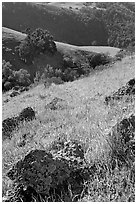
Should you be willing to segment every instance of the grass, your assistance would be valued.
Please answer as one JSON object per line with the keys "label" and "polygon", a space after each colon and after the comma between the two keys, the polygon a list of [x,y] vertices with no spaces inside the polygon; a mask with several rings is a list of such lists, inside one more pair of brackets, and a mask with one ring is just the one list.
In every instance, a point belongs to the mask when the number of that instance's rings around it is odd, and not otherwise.
{"label": "grass", "polygon": [[[37,111],[36,120],[23,124],[15,131],[14,131],[12,139],[3,141],[3,196],[11,184],[10,180],[7,178],[6,173],[12,166],[15,163],[22,158],[33,149],[49,149],[55,141],[62,140],[68,141],[71,140],[77,140],[84,144],[84,150],[86,162],[90,166],[96,163],[97,170],[93,177],[86,183],[80,196],[79,201],[134,201],[134,178],[130,178],[130,176],[133,171],[133,166],[129,168],[125,167],[121,169],[119,167],[113,171],[110,171],[107,165],[108,158],[111,150],[109,144],[108,145],[109,134],[115,124],[127,116],[134,112],[135,102],[134,100],[129,100],[125,97],[118,101],[114,102],[113,106],[106,106],[104,102],[105,97],[118,90],[122,86],[126,84],[131,78],[134,78],[134,58],[127,57],[118,62],[110,65],[104,70],[95,70],[93,75],[73,82],[69,82],[62,85],[52,85],[46,90],[43,85],[39,85],[31,90],[16,97],[10,100],[10,103],[3,104],[3,119],[16,115],[24,108],[28,106],[32,107]],[[65,109],[48,110],[44,107],[56,97],[59,97],[66,101],[67,105]],[[20,148],[18,144],[22,141],[22,135],[26,134],[25,145]],[[101,160],[104,167],[99,167],[101,164]],[[103,171],[102,178],[99,173]],[[127,183],[125,188],[123,182]],[[75,195],[73,195],[73,200],[74,200]]]}

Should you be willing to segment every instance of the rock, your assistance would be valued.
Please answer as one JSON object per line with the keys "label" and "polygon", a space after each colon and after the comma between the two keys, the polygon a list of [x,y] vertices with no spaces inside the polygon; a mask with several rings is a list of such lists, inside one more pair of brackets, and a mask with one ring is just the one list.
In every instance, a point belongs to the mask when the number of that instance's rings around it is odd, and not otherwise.
{"label": "rock", "polygon": [[[131,116],[125,117],[113,127],[112,128],[109,138],[111,139],[112,149],[112,158],[115,160],[113,161],[117,160],[117,165],[118,163],[119,167],[123,165],[131,165],[135,160],[135,115],[133,114],[129,115]],[[113,169],[115,167],[114,165]],[[113,163],[112,161],[111,163]]]}
{"label": "rock", "polygon": [[13,90],[18,91],[20,87],[21,86],[15,86],[14,85]]}
{"label": "rock", "polygon": [[20,122],[25,121],[29,121],[34,119],[35,117],[35,111],[30,107],[26,107],[28,108],[23,109],[19,115],[20,116],[5,119],[4,121],[3,119],[2,125],[2,129],[3,139],[7,138],[7,137],[11,138],[11,134],[13,130],[17,127]]}
{"label": "rock", "polygon": [[69,194],[68,189],[68,185],[71,185],[72,192],[76,195],[81,193],[83,188],[84,180],[86,180],[87,172],[84,168],[84,152],[81,145],[76,142],[70,142],[72,141],[54,145],[53,151],[47,152],[44,150],[34,150],[30,151],[30,153],[25,156],[25,158],[19,161],[11,168],[7,174],[8,177],[20,186],[24,186],[26,190],[31,187],[34,191],[42,196],[46,197],[53,196],[57,195],[57,197],[62,196],[64,191],[64,196]]}
{"label": "rock", "polygon": [[9,139],[11,135],[11,133],[16,127],[18,122],[17,121],[17,117],[11,117],[13,118],[8,118],[4,120],[3,119],[2,126],[2,138],[5,139],[8,137]]}
{"label": "rock", "polygon": [[110,96],[106,96],[105,99],[105,104],[108,105],[111,101],[118,100],[119,100],[124,96],[129,95],[127,96],[134,95],[135,95],[135,80],[134,78],[132,79],[127,83],[125,84],[127,85],[123,86],[120,88],[115,92],[111,95]]}
{"label": "rock", "polygon": [[131,79],[128,83],[128,85],[133,87],[135,84],[135,78]]}
{"label": "rock", "polygon": [[19,93],[18,91],[13,91],[10,95],[10,97],[14,97],[20,94]]}
{"label": "rock", "polygon": [[55,97],[51,102],[44,107],[47,109],[55,110],[60,109],[65,109],[67,106],[66,102],[64,102],[66,101],[60,98],[56,97]]}
{"label": "rock", "polygon": [[25,121],[33,120],[35,117],[35,111],[30,107],[26,107],[28,108],[23,109],[19,115],[18,117],[18,121],[22,121],[27,120]]}
{"label": "rock", "polygon": [[9,102],[9,99],[8,98],[4,100],[5,103]]}
{"label": "rock", "polygon": [[22,87],[20,90],[20,92],[28,91],[30,89],[27,87]]}
{"label": "rock", "polygon": [[47,151],[41,150],[33,150],[35,151],[31,151],[28,155],[26,155],[24,159],[16,163],[16,165],[8,172],[7,176],[12,180],[17,180],[15,181],[23,184],[23,185],[28,187],[31,186],[37,193],[41,193],[48,194],[49,191],[51,187],[55,187],[64,180],[68,178],[70,173],[69,170],[67,163],[64,162],[53,158],[52,154],[45,152]]}
{"label": "rock", "polygon": [[19,147],[21,147],[25,146],[26,142],[26,141],[22,139],[18,144]]}

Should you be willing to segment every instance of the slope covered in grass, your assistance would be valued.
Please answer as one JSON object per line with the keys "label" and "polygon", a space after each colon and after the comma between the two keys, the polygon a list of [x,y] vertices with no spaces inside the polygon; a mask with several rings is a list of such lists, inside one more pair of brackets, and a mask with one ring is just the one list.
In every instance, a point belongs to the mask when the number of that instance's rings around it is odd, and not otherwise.
{"label": "slope covered in grass", "polygon": [[34,78],[35,77],[37,72],[40,72],[42,76],[47,64],[48,64],[54,68],[59,69],[66,69],[72,67],[72,69],[79,66],[78,64],[81,64],[85,66],[91,67],[91,71],[92,69],[92,65],[89,60],[89,55],[92,59],[92,55],[96,55],[96,53],[101,53],[101,55],[104,54],[110,56],[110,58],[115,56],[120,50],[119,48],[110,47],[90,46],[83,46],[83,47],[55,41],[57,49],[57,52],[53,55],[47,54],[49,53],[39,55],[38,57],[35,57],[33,64],[27,64],[19,58],[16,48],[25,38],[26,34],[21,33],[8,28],[3,27],[2,32],[3,30],[2,37],[3,60],[11,62],[12,67],[10,68],[14,70],[25,69],[30,73],[31,78],[32,82]]}
{"label": "slope covered in grass", "polygon": [[[36,119],[30,122],[25,122],[18,127],[13,133],[12,138],[3,141],[3,195],[12,186],[12,182],[6,175],[10,168],[32,150],[47,150],[51,148],[53,144],[59,141],[71,141],[76,140],[84,145],[84,154],[86,161],[89,166],[94,164],[101,165],[100,160],[106,165],[111,151],[109,140],[111,141],[111,137],[109,134],[112,128],[124,118],[134,114],[134,96],[131,101],[130,96],[125,97],[120,100],[115,102],[112,107],[105,104],[105,97],[110,95],[126,84],[130,79],[134,78],[134,56],[124,58],[121,62],[117,62],[108,66],[108,67],[94,71],[94,73],[90,76],[73,82],[69,82],[62,85],[53,85],[46,89],[44,85],[40,85],[27,92],[13,98],[9,102],[5,103],[4,101],[8,96],[8,92],[3,95],[3,119],[17,115],[21,112],[23,108],[30,106],[36,111]],[[96,194],[92,195],[92,193],[89,195],[86,190],[80,195],[81,199],[91,201],[118,201],[134,200],[134,183],[132,184],[129,179],[129,175],[131,172],[129,167],[124,167],[125,169],[110,172],[102,169],[104,173],[102,178],[98,177],[100,174],[99,169],[103,167],[96,166],[98,171],[94,176],[94,180],[91,179],[86,186],[91,193],[94,187]],[[111,181],[117,179],[123,178],[127,183],[127,187],[122,187],[123,183],[123,180],[119,180],[115,187]],[[107,198],[101,189],[105,184],[103,179],[107,179]],[[58,99],[59,104],[55,109],[51,109],[51,105],[55,98]],[[111,185],[112,189],[117,189],[117,185],[119,185],[120,193],[118,198],[117,195],[118,191],[112,195],[110,187]],[[100,189],[95,185],[101,185]],[[101,180],[101,183],[94,183]],[[74,194],[69,201],[72,201]],[[22,135],[26,135],[24,140]]]}

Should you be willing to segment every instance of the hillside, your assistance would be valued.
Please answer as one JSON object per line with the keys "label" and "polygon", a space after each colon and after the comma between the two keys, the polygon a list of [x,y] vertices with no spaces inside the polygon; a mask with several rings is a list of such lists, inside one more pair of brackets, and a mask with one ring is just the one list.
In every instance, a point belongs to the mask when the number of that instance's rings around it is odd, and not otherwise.
{"label": "hillside", "polygon": [[135,202],[135,2],[2,2],[2,9],[2,132],[2,202],[8,202],[131,202]]}
{"label": "hillside", "polygon": [[[45,99],[47,98],[47,101],[49,101],[54,97],[52,96],[63,97],[66,101],[70,100],[68,103],[73,103],[77,106],[77,102],[84,103],[86,98],[87,101],[91,98],[96,101],[97,99],[102,100],[103,100],[104,96],[107,95],[106,96],[115,91],[123,85],[132,78],[133,78],[135,74],[134,65],[134,60],[129,57],[126,58],[124,58],[122,62],[118,62],[114,65],[110,65],[104,70],[98,71],[100,70],[94,71],[94,72],[93,76],[91,76],[72,82],[65,83],[64,85],[59,85],[50,87],[49,90],[44,88],[44,85],[40,85],[33,89],[25,93],[20,96],[18,96],[13,99],[11,98],[10,102],[6,103],[3,104],[3,119],[13,116],[14,114],[18,114],[25,106],[30,106],[34,107],[36,111],[41,112],[46,101],[41,99],[39,95],[44,95]],[[3,97],[3,102],[8,95],[8,91]],[[74,101],[71,101],[72,97]],[[119,70],[119,66],[120,68],[120,73]]]}
{"label": "hillside", "polygon": [[2,26],[10,28],[19,31],[23,31],[29,27],[33,30],[39,27],[47,29],[51,32],[55,40],[75,45],[79,45],[83,46],[88,45],[92,45],[92,43],[102,46],[106,45],[117,47],[126,47],[129,45],[134,46],[135,38],[134,33],[135,27],[135,23],[134,3],[129,3],[125,4],[121,3],[112,3],[114,4],[106,3],[102,4],[98,3],[62,3],[12,3],[7,2],[3,3],[2,22]]}
{"label": "hillside", "polygon": [[35,76],[37,71],[41,71],[41,73],[43,72],[43,68],[45,68],[47,64],[49,64],[53,67],[63,67],[63,58],[68,57],[75,61],[79,60],[82,63],[87,63],[87,56],[88,56],[93,53],[102,53],[110,55],[110,57],[114,57],[120,50],[119,48],[110,47],[108,46],[104,47],[100,46],[76,46],[65,43],[55,41],[57,47],[57,51],[54,56],[48,55],[47,54],[37,57],[32,65],[28,65],[21,61],[15,49],[21,42],[26,36],[26,35],[11,29],[3,27],[2,32],[2,50],[3,48],[2,56],[3,60],[9,61],[12,65],[12,69],[17,70],[22,69],[26,69],[31,75],[32,81]]}
{"label": "hillside", "polygon": [[[134,170],[124,166],[121,171],[119,166],[119,170],[106,171],[100,166],[104,160],[106,166],[108,160],[111,156],[108,157],[110,150],[108,139],[112,143],[111,138],[108,134],[118,122],[134,113],[134,96],[126,95],[119,100],[114,101],[111,105],[105,105],[105,97],[115,93],[120,88],[126,84],[129,80],[134,78],[135,73],[134,56],[124,58],[121,62],[116,62],[116,63],[103,70],[96,70],[91,76],[61,85],[53,85],[46,89],[44,85],[40,85],[20,95],[10,99],[7,103],[6,99],[9,98],[9,92],[3,95],[3,120],[9,117],[17,116],[25,107],[32,107],[36,114],[36,119],[32,121],[21,124],[13,132],[12,137],[3,141],[3,196],[5,192],[11,188],[14,195],[16,195],[12,186],[13,181],[10,180],[11,176],[7,177],[7,173],[17,161],[24,158],[31,150],[47,150],[51,148],[56,148],[56,142],[78,141],[79,143],[84,145],[84,153],[86,161],[89,166],[96,165],[98,170],[107,172],[103,174],[107,180],[107,198],[102,189],[95,189],[96,194],[92,195],[92,185],[96,186],[95,182],[99,185],[106,185],[106,182],[95,173],[95,180],[91,180],[87,186],[89,194],[85,190],[84,194],[80,193],[79,201],[96,201],[100,200],[109,201],[125,201],[134,200],[134,189],[133,176],[129,181],[129,175]],[[58,99],[59,105],[54,109],[50,109],[53,107],[48,105]],[[61,197],[65,201],[72,201],[74,197],[69,198],[69,193],[67,197]],[[119,197],[117,197],[117,186],[121,185]],[[80,191],[75,187],[76,193],[71,189],[75,196]],[[115,189],[116,193],[111,194],[111,187]],[[123,185],[123,180],[128,183],[125,188]],[[21,198],[17,196],[17,198],[13,196],[13,201]],[[117,151],[122,151],[122,150],[117,147]],[[112,197],[114,198],[109,197],[109,192]],[[30,195],[27,201],[29,201],[31,194]],[[111,183],[112,179],[115,183]],[[59,202],[58,198],[54,198]],[[112,161],[109,160],[109,165]]]}

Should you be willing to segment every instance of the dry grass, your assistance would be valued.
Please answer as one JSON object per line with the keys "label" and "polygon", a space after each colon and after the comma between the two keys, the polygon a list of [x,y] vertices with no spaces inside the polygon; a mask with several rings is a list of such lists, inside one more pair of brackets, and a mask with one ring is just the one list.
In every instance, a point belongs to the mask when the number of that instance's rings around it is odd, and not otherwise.
{"label": "dry grass", "polygon": [[[3,143],[3,195],[10,186],[10,180],[6,177],[6,173],[12,165],[25,156],[31,149],[48,149],[53,143],[59,139],[63,140],[73,140],[75,139],[81,141],[85,146],[85,154],[86,160],[89,164],[100,161],[100,159],[106,161],[109,153],[110,148],[107,141],[108,138],[106,137],[113,126],[124,117],[134,112],[134,100],[128,101],[124,98],[117,102],[115,102],[113,106],[106,106],[104,102],[105,97],[115,91],[132,78],[134,78],[134,59],[127,57],[122,60],[122,61],[112,65],[104,70],[100,71],[95,71],[94,75],[73,82],[69,82],[62,85],[53,85],[46,89],[45,90],[44,85],[39,85],[31,90],[27,93],[24,93],[12,99],[7,103],[3,105],[3,119],[18,114],[24,107],[31,106],[37,111],[36,119],[28,123],[24,123],[18,130],[14,131],[13,136],[11,140],[5,140]],[[129,183],[128,175],[125,170],[118,172],[114,172],[104,176],[101,180],[97,180],[98,178],[96,174],[94,181],[90,181],[88,185],[88,195],[87,190],[82,194],[86,197],[81,196],[81,201],[110,201],[111,197],[108,193],[106,198],[103,190],[105,183],[107,183],[106,192],[110,192],[110,188],[108,186],[116,188],[112,181],[112,177],[120,179],[122,173],[122,178],[126,178]],[[60,110],[49,110],[45,109],[46,103],[47,105],[55,97],[63,98],[68,105],[66,109]],[[122,198],[120,197],[112,199],[114,201],[127,201],[134,191],[128,185]],[[22,141],[22,135],[26,134],[25,145],[20,148],[18,144]],[[128,188],[128,198],[124,198]],[[96,193],[92,195],[93,188],[96,189]],[[98,191],[98,185],[101,185],[99,189]],[[121,174],[118,177],[117,174]]]}

